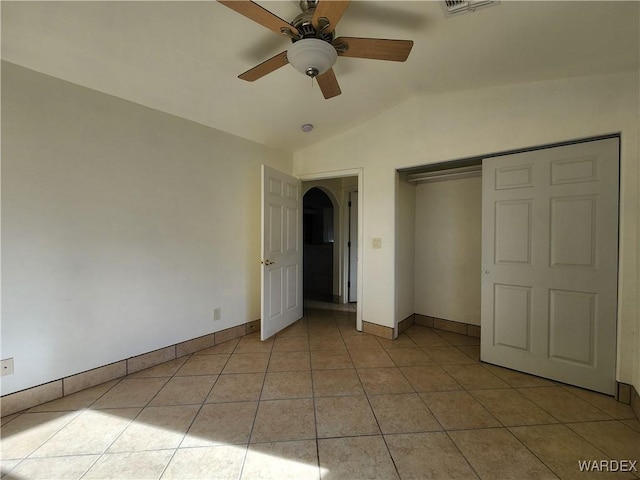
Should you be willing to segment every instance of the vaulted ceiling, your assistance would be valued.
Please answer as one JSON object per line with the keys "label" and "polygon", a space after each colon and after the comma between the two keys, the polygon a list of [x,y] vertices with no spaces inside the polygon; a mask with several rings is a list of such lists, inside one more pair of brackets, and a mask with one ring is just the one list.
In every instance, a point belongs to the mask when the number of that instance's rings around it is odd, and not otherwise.
{"label": "vaulted ceiling", "polygon": [[[339,57],[334,69],[343,94],[327,101],[309,78],[286,66],[252,83],[237,79],[237,75],[289,47],[290,42],[214,1],[140,2],[136,1],[2,2],[2,59],[43,73],[216,128],[258,142],[291,151],[318,142],[366,120],[413,96],[570,77],[639,70],[640,2],[586,1],[502,1],[498,5],[455,16],[445,16],[442,1],[357,1],[352,2],[337,27],[337,35],[405,39],[416,42],[407,62],[402,63]],[[290,22],[300,11],[297,1],[258,1],[261,5]],[[306,122],[316,125],[312,133],[303,133],[299,127]]]}

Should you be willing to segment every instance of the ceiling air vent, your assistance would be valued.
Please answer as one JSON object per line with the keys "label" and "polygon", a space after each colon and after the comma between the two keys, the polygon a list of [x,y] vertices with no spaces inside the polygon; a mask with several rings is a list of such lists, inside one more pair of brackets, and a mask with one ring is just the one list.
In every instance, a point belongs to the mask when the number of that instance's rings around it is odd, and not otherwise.
{"label": "ceiling air vent", "polygon": [[473,12],[478,8],[496,5],[500,3],[499,1],[495,0],[445,0],[443,4],[444,9],[447,16],[458,14],[466,12]]}

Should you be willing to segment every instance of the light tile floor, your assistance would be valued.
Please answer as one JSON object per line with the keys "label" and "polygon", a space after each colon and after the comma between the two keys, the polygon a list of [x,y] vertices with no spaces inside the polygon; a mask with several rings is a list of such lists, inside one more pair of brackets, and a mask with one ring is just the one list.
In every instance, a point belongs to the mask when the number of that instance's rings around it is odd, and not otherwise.
{"label": "light tile floor", "polygon": [[637,472],[579,472],[578,460],[640,460],[640,424],[628,406],[615,402],[612,398],[479,362],[478,339],[414,325],[394,342],[356,332],[354,311],[306,309],[306,317],[264,343],[255,334],[222,344],[2,419],[2,479],[68,478],[163,479],[173,478],[266,479],[419,479],[640,478]]}

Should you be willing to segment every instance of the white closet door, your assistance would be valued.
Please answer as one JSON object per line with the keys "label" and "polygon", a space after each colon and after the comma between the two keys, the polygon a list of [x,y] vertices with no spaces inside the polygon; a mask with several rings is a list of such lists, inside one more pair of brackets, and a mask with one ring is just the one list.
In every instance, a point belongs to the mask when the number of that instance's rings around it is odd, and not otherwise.
{"label": "white closet door", "polygon": [[619,139],[612,138],[486,159],[483,161],[482,274],[481,357],[483,361],[608,394],[615,392],[618,237]]}

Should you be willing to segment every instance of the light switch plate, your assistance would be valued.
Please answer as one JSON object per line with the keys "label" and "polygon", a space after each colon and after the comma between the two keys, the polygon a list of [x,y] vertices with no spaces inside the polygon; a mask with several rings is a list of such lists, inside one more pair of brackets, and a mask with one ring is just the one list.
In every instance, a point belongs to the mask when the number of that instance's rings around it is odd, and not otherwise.
{"label": "light switch plate", "polygon": [[382,239],[378,237],[374,237],[373,239],[372,237],[372,248],[377,249],[381,249],[382,247]]}

